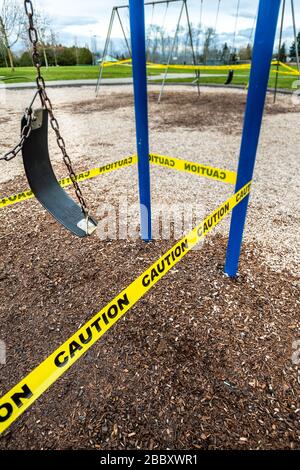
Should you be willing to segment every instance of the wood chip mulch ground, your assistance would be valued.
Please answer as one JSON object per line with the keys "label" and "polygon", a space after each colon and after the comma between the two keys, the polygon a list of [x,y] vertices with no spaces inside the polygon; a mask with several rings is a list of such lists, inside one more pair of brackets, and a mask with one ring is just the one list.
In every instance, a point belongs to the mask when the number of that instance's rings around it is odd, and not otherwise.
{"label": "wood chip mulch ground", "polygon": [[[200,250],[191,252],[155,287],[17,421],[0,440],[0,449],[300,449],[300,389],[297,366],[292,362],[293,342],[300,337],[299,303],[299,280],[288,272],[274,273],[263,262],[263,249],[258,245],[244,244],[239,277],[235,280],[227,279],[222,272],[227,241],[220,236],[211,235]],[[7,343],[7,364],[1,366],[0,394],[4,394],[162,254],[173,243],[158,241],[151,243],[116,241],[101,242],[96,237],[83,241],[74,238],[56,224],[35,201],[23,203],[1,213],[0,296],[1,339]],[[7,194],[17,191],[15,181],[7,190]]]}

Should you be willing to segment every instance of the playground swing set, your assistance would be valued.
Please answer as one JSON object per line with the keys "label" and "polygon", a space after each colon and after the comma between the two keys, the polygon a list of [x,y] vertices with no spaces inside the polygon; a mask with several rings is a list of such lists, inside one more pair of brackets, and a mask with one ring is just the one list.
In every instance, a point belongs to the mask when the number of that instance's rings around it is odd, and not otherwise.
{"label": "playground swing set", "polygon": [[[60,223],[77,236],[84,237],[93,233],[98,223],[92,218],[76,177],[71,161],[48,95],[45,82],[41,72],[41,60],[38,49],[38,35],[34,23],[34,14],[31,0],[25,0],[24,5],[29,24],[28,29],[29,38],[32,45],[32,57],[37,73],[36,81],[37,90],[22,120],[21,138],[18,144],[0,159],[7,161],[13,159],[22,151],[25,172],[30,188],[37,199],[48,212]],[[277,22],[276,13],[281,1],[260,0],[254,44],[253,57],[237,176],[236,191],[252,180],[269,74],[269,68],[272,58]],[[128,7],[130,16],[131,47],[133,71],[139,187],[141,212],[141,238],[146,241],[151,241],[151,197],[150,192],[149,139],[147,91],[145,12],[144,2],[130,0]],[[225,271],[231,276],[236,276],[248,201],[246,200],[233,210]],[[57,144],[61,151],[64,162],[68,170],[68,175],[74,187],[78,204],[67,194],[56,179],[49,156],[48,141],[48,125],[49,117],[51,126],[56,135]],[[42,108],[33,109],[36,97],[40,98]],[[270,18],[276,17],[272,23],[268,22],[266,13],[269,9]],[[237,4],[236,25],[239,11],[239,2]],[[186,5],[187,1],[183,0],[181,12]],[[110,36],[108,35],[105,51],[106,53]],[[114,16],[112,16],[110,26],[111,30]],[[114,11],[118,16],[118,7]],[[269,34],[263,32],[264,27]]]}
{"label": "playground swing set", "polygon": [[[186,18],[187,28],[187,38],[185,46],[185,53],[187,48],[187,42],[189,42],[195,75],[195,79],[193,83],[197,84],[198,96],[200,96],[200,73],[201,69],[197,62],[197,56],[200,57],[200,52],[194,43],[192,28],[187,0],[160,0],[156,1],[144,3],[145,7],[152,7],[150,27],[150,31],[146,40],[146,47],[147,55],[150,56],[150,47],[152,39],[151,28],[153,27],[154,13],[156,8],[160,5],[166,6],[161,16],[162,18],[161,28],[163,32],[169,10],[170,4],[180,4],[179,13],[175,29],[175,33],[171,43],[166,65],[148,62],[148,68],[159,66],[165,69],[164,75],[158,100],[160,104],[169,70],[173,66],[171,64],[174,54],[175,48],[178,38],[180,28],[184,13]],[[121,64],[128,65],[132,59],[132,51],[125,31],[124,22],[119,11],[124,11],[128,12],[129,5],[123,5],[119,6],[114,6],[112,10],[100,66],[96,89],[96,95],[98,97],[102,80],[104,68],[110,66]],[[106,57],[108,56],[115,19],[117,19],[121,30],[128,55],[128,59],[122,61],[112,62],[107,62]],[[238,0],[235,17],[234,36],[232,50],[235,51],[235,42],[237,30],[240,6],[240,0]],[[228,73],[224,84],[228,85],[232,82],[234,75],[234,70],[229,66],[221,68]],[[213,31],[214,38],[215,37],[218,24],[220,10],[221,0],[218,0],[218,3]],[[201,0],[200,17],[199,29],[202,33],[203,5],[203,0]],[[254,23],[252,30],[254,29]]]}
{"label": "playground swing set", "polygon": [[[29,35],[33,49],[33,59],[37,72],[37,90],[23,118],[21,139],[18,145],[3,158],[8,161],[22,151],[25,170],[32,191],[41,204],[66,228],[79,237],[90,235],[95,230],[97,223],[91,216],[81,191],[56,120],[41,72],[41,65],[37,47],[38,39],[34,23],[34,14],[31,0],[24,0],[25,9],[29,23]],[[254,41],[253,56],[240,151],[235,191],[231,198],[191,232],[194,238],[190,246],[202,237],[205,231],[209,231],[231,211],[232,213],[225,267],[226,276],[233,277],[237,275],[242,240],[263,114],[281,0],[260,0]],[[179,242],[158,261],[165,268],[163,273],[157,275],[154,265],[138,278],[101,311],[102,326],[100,327],[100,316],[91,320],[75,334],[77,339],[88,332],[88,340],[80,346],[74,339],[75,335],[58,350],[52,354],[0,400],[0,432],[4,431],[21,414],[53,383],[130,308],[176,263],[189,251],[189,234],[186,239]],[[146,243],[152,240],[151,222],[151,207],[147,89],[145,19],[144,1],[136,0],[129,0],[129,7],[135,107],[138,175],[140,203],[141,237]],[[51,126],[54,131],[78,199],[79,206],[62,189],[55,177],[49,157],[47,137],[49,117]],[[34,111],[33,105],[38,95],[43,107]],[[65,356],[69,347],[69,357]]]}
{"label": "playground swing set", "polygon": [[[151,29],[153,26],[154,12],[157,5],[165,5],[165,12],[159,15],[163,18],[161,30],[164,31],[164,27],[168,13],[170,4],[181,5],[173,39],[172,39],[168,56],[166,63],[161,64],[154,62],[147,62],[147,69],[160,69],[164,72],[158,99],[159,104],[162,100],[163,94],[170,69],[191,72],[195,72],[195,79],[192,83],[197,85],[198,96],[200,96],[201,72],[208,72],[213,71],[227,74],[224,85],[230,85],[232,82],[237,71],[246,72],[250,70],[251,65],[247,63],[238,63],[236,52],[236,44],[241,7],[241,0],[236,0],[236,10],[232,15],[234,18],[233,38],[232,43],[229,47],[229,57],[227,57],[228,65],[218,64],[219,60],[215,57],[209,57],[209,62],[215,62],[215,64],[206,64],[208,57],[206,57],[209,48],[205,53],[205,41],[203,27],[203,13],[205,0],[200,0],[200,19],[198,29],[198,34],[197,45],[194,42],[187,0],[161,0],[154,2],[146,2],[144,6],[152,6],[150,29],[147,39],[147,56],[150,56],[150,45],[152,38]],[[96,88],[96,96],[99,96],[100,88],[102,82],[103,72],[105,68],[119,65],[127,66],[131,64],[132,60],[131,48],[125,31],[126,23],[119,12],[126,10],[129,20],[128,5],[114,6],[111,15],[98,77]],[[277,59],[271,62],[271,73],[275,74],[274,97],[274,104],[276,101],[279,75],[300,77],[300,67],[295,14],[294,0],[290,0],[296,54],[297,70],[289,65],[280,61],[283,26],[287,0],[283,0]],[[111,39],[114,23],[117,17],[123,35],[129,57],[128,59],[117,61],[106,61]],[[185,60],[183,64],[176,64],[172,63],[184,12],[187,20],[187,38],[185,44],[185,52],[189,41],[191,50],[192,64],[186,64]],[[216,13],[213,27],[212,28],[212,44],[216,41],[220,13],[222,4],[222,0],[216,0]],[[253,23],[250,29],[248,40],[248,44],[253,46],[253,37],[257,16],[257,11],[253,18]],[[199,63],[201,56],[201,48],[203,57],[203,64]],[[248,83],[244,85],[248,88]]]}
{"label": "playground swing set", "polygon": [[[29,25],[28,29],[29,37],[32,47],[32,59],[37,72],[36,81],[37,89],[30,104],[26,110],[21,123],[21,138],[17,145],[3,156],[0,160],[10,161],[22,152],[24,168],[29,185],[36,198],[51,215],[60,223],[77,236],[82,237],[92,234],[97,226],[96,221],[89,215],[89,211],[75,174],[70,157],[67,152],[64,139],[61,134],[58,122],[54,114],[52,104],[48,96],[44,79],[41,73],[41,59],[38,49],[38,34],[34,24],[34,15],[32,2],[24,0],[24,5]],[[63,159],[68,171],[68,175],[73,185],[79,205],[62,189],[55,176],[49,155],[48,142],[48,127],[49,117],[51,126],[55,133],[57,144],[61,151]],[[34,109],[33,106],[38,96],[41,102],[41,107]]]}

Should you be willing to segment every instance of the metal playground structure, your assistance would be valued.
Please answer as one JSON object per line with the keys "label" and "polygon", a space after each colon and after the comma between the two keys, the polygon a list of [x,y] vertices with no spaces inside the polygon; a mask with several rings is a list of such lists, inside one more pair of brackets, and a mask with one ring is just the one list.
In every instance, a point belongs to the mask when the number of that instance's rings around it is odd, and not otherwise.
{"label": "metal playground structure", "polygon": [[[243,235],[260,133],[281,0],[260,0],[253,49],[253,56],[237,172],[235,190],[230,197],[180,240],[158,260],[113,299],[55,351],[0,399],[0,432],[4,432],[20,415],[60,377],[134,305],[163,277],[202,239],[228,215],[232,212],[224,273],[231,278],[237,275]],[[31,0],[24,0],[25,7],[29,23],[29,35],[33,49],[33,58],[37,71],[37,90],[23,120],[21,141],[14,149],[2,158],[7,161],[16,156],[22,151],[25,170],[32,192],[45,208],[61,223],[74,234],[81,237],[92,234],[96,227],[96,221],[91,217],[79,185],[79,179],[75,173],[49,99],[41,72],[41,64],[37,47],[38,39],[34,23],[33,7]],[[136,0],[129,0],[129,6],[136,128],[137,160],[140,206],[141,237],[146,243],[152,240],[150,161],[147,91],[145,17],[144,1]],[[57,136],[57,142],[68,170],[69,181],[74,186],[79,206],[70,198],[56,179],[49,158],[47,136],[49,116],[51,126]],[[38,96],[41,101],[41,108],[33,109],[34,101]]]}
{"label": "metal playground structure", "polygon": [[[179,33],[180,27],[185,16],[187,27],[187,35],[191,51],[192,62],[193,68],[187,69],[195,73],[195,78],[194,82],[197,86],[198,96],[200,95],[200,75],[201,69],[199,66],[198,59],[200,52],[194,43],[192,28],[187,0],[160,0],[145,2],[145,6],[152,7],[151,20],[150,28],[152,25],[155,8],[160,5],[165,6],[165,10],[162,16],[162,28],[164,28],[169,10],[170,4],[179,4],[178,16],[175,28],[175,32],[171,44],[166,64],[147,63],[148,68],[161,68],[164,72],[158,102],[161,102],[162,97],[169,70],[173,68],[172,64],[172,60]],[[98,97],[103,74],[104,67],[115,64],[104,61],[108,53],[109,47],[112,37],[112,33],[115,19],[118,20],[124,40],[129,58],[131,59],[132,55],[131,49],[120,12],[126,10],[128,14],[129,5],[122,5],[113,7],[111,15],[101,62],[96,88],[96,95]],[[235,45],[240,7],[240,0],[238,0],[235,16],[235,22],[232,49],[235,50]],[[234,69],[228,65],[219,69],[228,73],[224,84],[227,85],[231,83],[234,75]],[[220,13],[221,0],[218,1],[213,32],[215,37]],[[204,0],[201,0],[200,17],[199,27],[201,33],[203,12]],[[146,40],[146,50],[148,50],[151,42],[150,34]],[[132,62],[127,60],[115,63],[127,65]],[[211,69],[216,70],[218,67],[203,66],[206,70]],[[253,23],[249,40],[252,38],[255,23]]]}
{"label": "metal playground structure", "polygon": [[[193,25],[190,19],[188,0],[160,0],[145,2],[145,7],[152,8],[150,26],[153,26],[154,11],[157,6],[164,6],[165,10],[161,14],[163,31],[171,4],[179,6],[178,16],[166,61],[165,63],[147,62],[147,70],[158,69],[163,72],[160,92],[158,98],[158,104],[162,99],[165,86],[170,71],[183,71],[194,73],[196,78],[192,83],[197,85],[198,96],[200,96],[201,72],[220,72],[226,75],[224,85],[231,85],[236,72],[250,71],[252,65],[248,63],[240,63],[234,59],[237,50],[236,46],[238,31],[238,27],[242,6],[241,0],[236,0],[235,10],[232,14],[234,21],[234,26],[232,44],[229,45],[230,57],[227,64],[219,64],[216,58],[213,64],[200,63],[201,43],[204,48],[205,38],[201,38],[204,34],[203,23],[205,0],[200,0],[200,14],[198,26],[199,30],[198,34],[200,38],[197,45],[193,36]],[[107,34],[103,51],[96,88],[96,96],[99,96],[102,79],[105,68],[121,65],[125,67],[132,64],[132,52],[125,22],[129,20],[129,5],[120,5],[112,8]],[[290,0],[296,56],[297,70],[280,60],[280,53],[282,42],[283,25],[287,7],[287,0],[283,0],[279,36],[277,59],[271,62],[271,73],[275,75],[274,98],[275,103],[278,89],[278,81],[279,75],[300,77],[300,66],[295,14],[294,0]],[[187,36],[191,52],[191,63],[172,63],[176,44],[178,40],[179,30],[185,16],[187,27]],[[128,59],[110,62],[107,58],[112,38],[113,26],[117,20],[123,37]],[[213,41],[217,36],[217,32],[222,4],[222,0],[216,0],[216,10],[213,27]],[[256,11],[248,39],[248,45],[253,45],[253,35],[257,19]],[[151,33],[146,38],[146,49],[149,56]],[[122,18],[121,11],[128,13],[126,18]],[[202,54],[204,58],[204,49]]]}
{"label": "metal playground structure", "polygon": [[[152,7],[151,20],[150,26],[152,26],[155,8],[160,5],[165,6],[165,10],[162,16],[162,28],[164,28],[168,13],[170,4],[178,4],[180,7],[174,35],[168,57],[167,62],[167,66],[164,65],[165,73],[159,98],[159,102],[162,96],[163,90],[171,62],[181,23],[184,14],[186,18],[188,35],[192,56],[193,66],[197,65],[196,51],[194,43],[190,18],[187,0],[159,0],[157,1],[153,1],[145,2],[145,7]],[[132,52],[125,30],[120,11],[125,10],[128,14],[128,22],[129,20],[129,5],[122,5],[113,7],[111,14],[100,67],[96,88],[96,96],[98,96],[101,84],[104,69],[107,64],[105,61],[108,53],[109,47],[112,37],[112,33],[115,20],[116,18],[118,20],[124,40],[129,58],[132,59]],[[198,95],[200,94],[199,71],[195,71],[195,80],[197,84],[198,91]],[[148,51],[151,39],[150,35],[146,40],[146,49]],[[121,64],[128,64],[128,61],[122,61]]]}

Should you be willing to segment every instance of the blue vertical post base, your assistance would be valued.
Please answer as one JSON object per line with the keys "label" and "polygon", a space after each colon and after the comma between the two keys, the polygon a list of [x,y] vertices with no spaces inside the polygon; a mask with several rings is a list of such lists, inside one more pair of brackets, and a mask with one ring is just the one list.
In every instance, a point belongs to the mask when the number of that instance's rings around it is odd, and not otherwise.
{"label": "blue vertical post base", "polygon": [[237,275],[240,255],[242,244],[242,240],[243,236],[244,226],[246,218],[249,199],[249,195],[244,199],[233,209],[230,229],[228,246],[227,251],[227,255],[225,267],[225,272],[228,276],[233,278]]}
{"label": "blue vertical post base", "polygon": [[[260,0],[253,50],[252,65],[250,75],[249,86],[243,130],[237,176],[236,192],[253,179],[253,175],[259,138],[261,127],[271,63],[281,0]],[[238,271],[238,267],[249,199],[248,195],[239,205],[235,207],[232,213],[225,267],[225,273],[231,277],[235,277]]]}
{"label": "blue vertical post base", "polygon": [[145,241],[150,241],[152,238],[151,215],[151,199],[150,176],[149,149],[148,107],[147,82],[146,59],[145,20],[144,1],[138,0],[129,0],[130,21],[133,77],[135,109],[136,131],[137,150],[138,160],[138,174],[139,184],[140,204],[141,238]]}

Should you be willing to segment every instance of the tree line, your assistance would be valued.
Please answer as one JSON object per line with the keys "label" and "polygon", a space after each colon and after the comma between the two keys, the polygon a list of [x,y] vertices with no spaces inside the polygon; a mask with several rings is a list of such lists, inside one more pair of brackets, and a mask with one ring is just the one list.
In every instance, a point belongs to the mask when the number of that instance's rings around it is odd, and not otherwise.
{"label": "tree line", "polygon": [[[88,47],[75,47],[77,46],[67,47],[60,44],[54,46],[51,44],[46,44],[38,49],[40,53],[42,66],[62,66],[85,65],[93,65],[93,55]],[[18,56],[12,53],[13,67],[23,67],[32,66],[32,54],[30,50],[24,52]],[[10,66],[6,57],[5,54],[0,54],[0,67],[8,67]]]}
{"label": "tree line", "polygon": [[[0,12],[0,66],[5,67],[10,67],[13,71],[16,66],[32,66],[31,46],[28,33],[28,20],[23,8],[19,1],[15,0],[3,0]],[[42,65],[48,66],[69,65],[89,65],[93,63],[93,55],[88,46],[82,47],[73,46],[69,47],[64,46],[58,42],[56,34],[54,30],[51,18],[40,10],[35,10],[35,25],[39,39],[39,50],[41,57]],[[17,42],[22,42],[25,50],[21,55],[17,55],[13,52],[13,48]]]}
{"label": "tree line", "polygon": [[[296,61],[296,43],[294,40],[292,44],[289,49],[288,51],[286,44],[287,43],[283,43],[279,51],[279,60],[283,62],[286,62],[288,57],[289,57],[291,61]],[[300,54],[300,31],[297,36],[297,42],[299,54]]]}
{"label": "tree line", "polygon": [[[251,37],[245,46],[237,48],[234,44],[219,43],[218,36],[213,28],[207,28],[204,32],[200,25],[190,24],[191,28],[180,26],[175,40],[174,33],[170,34],[165,28],[154,24],[147,27],[147,59],[153,62],[166,63],[172,49],[172,62],[183,63],[193,63],[194,59],[197,63],[208,64],[219,63],[230,64],[242,61],[250,61],[252,57],[252,50]],[[0,11],[0,66],[9,67],[13,70],[15,66],[32,66],[31,45],[29,41],[27,19],[22,6],[18,0],[2,0],[2,7]],[[39,49],[42,59],[42,64],[46,66],[71,65],[89,65],[95,62],[95,51],[91,52],[89,46],[81,47],[74,46],[67,47],[59,43],[50,17],[40,10],[35,10],[35,23],[39,39]],[[129,56],[126,43],[111,41],[110,48],[108,54],[118,59]],[[274,56],[285,63],[288,57],[294,61],[296,57],[296,47],[294,42],[289,50],[284,42],[281,47],[279,53]],[[24,46],[24,52],[17,56],[13,53],[13,48],[20,40]],[[298,46],[300,51],[300,32],[297,38]],[[101,57],[100,51],[97,56]]]}
{"label": "tree line", "polygon": [[[226,42],[220,45],[218,36],[213,28],[207,28],[204,32],[199,25],[195,27],[192,23],[191,29],[182,27],[179,28],[177,37],[170,36],[163,28],[153,25],[148,28],[148,33],[147,50],[148,60],[155,62],[160,61],[166,62],[168,57],[169,51],[173,47],[173,59],[181,63],[189,63],[193,62],[193,53],[191,43],[192,43],[197,63],[206,64],[214,63],[233,64],[237,62],[251,61],[252,57],[252,43],[251,39],[253,32],[252,31],[247,44],[241,47],[237,47],[233,44]],[[274,57],[285,63],[289,57],[290,61],[296,61],[296,44],[294,40],[289,50],[285,42],[281,45],[280,50],[274,53]],[[298,50],[300,54],[300,32],[297,37]]]}

